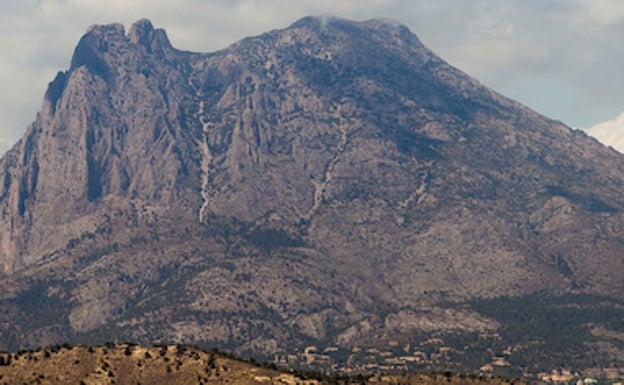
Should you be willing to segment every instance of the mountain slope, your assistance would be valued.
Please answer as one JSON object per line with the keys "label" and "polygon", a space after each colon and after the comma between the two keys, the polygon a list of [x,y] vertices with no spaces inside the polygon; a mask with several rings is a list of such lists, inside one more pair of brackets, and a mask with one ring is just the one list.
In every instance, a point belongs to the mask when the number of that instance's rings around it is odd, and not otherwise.
{"label": "mountain slope", "polygon": [[470,304],[472,300],[507,296],[575,294],[621,296],[624,271],[623,217],[624,158],[577,131],[539,115],[479,84],[426,49],[406,27],[389,20],[352,21],[307,17],[286,28],[243,40],[221,51],[205,54],[177,51],[162,32],[145,19],[134,24],[126,35],[122,25],[93,26],[77,45],[71,66],[49,85],[40,114],[19,143],[0,162],[5,182],[0,186],[2,289],[0,307],[5,317],[1,327],[4,347],[33,346],[71,340],[101,343],[106,340],[185,341],[254,352],[288,351],[311,342],[348,346],[402,340],[422,332],[491,333],[501,326],[498,320],[479,314]]}

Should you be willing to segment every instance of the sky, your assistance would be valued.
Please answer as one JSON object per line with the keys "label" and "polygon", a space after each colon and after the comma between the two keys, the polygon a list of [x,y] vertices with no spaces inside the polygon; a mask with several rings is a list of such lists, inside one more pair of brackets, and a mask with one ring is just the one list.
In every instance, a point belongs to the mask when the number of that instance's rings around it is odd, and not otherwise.
{"label": "sky", "polygon": [[284,27],[307,15],[330,15],[356,20],[365,20],[377,17],[393,18],[409,27],[425,45],[445,60],[495,90],[547,116],[577,128],[587,128],[597,123],[613,119],[624,110],[624,0],[131,0],[0,0],[0,155],[22,136],[40,108],[47,85],[58,72],[68,69],[74,47],[90,25],[122,22],[127,28],[139,18],[149,18],[155,27],[165,29],[174,47],[199,52],[211,52],[228,46],[241,38]]}

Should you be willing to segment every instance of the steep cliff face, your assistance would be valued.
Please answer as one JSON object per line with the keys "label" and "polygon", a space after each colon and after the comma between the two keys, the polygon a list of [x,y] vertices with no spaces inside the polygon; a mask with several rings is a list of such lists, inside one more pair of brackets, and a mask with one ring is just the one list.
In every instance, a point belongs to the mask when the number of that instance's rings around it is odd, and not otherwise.
{"label": "steep cliff face", "polygon": [[[141,21],[133,26],[126,37],[122,25],[96,26],[91,28],[76,47],[70,69],[58,75],[48,88],[41,111],[21,141],[4,160],[5,175],[2,232],[4,271],[12,272],[38,262],[46,252],[63,245],[73,236],[79,236],[85,229],[75,222],[98,212],[106,213],[110,199],[153,202],[164,208],[192,198],[191,176],[195,149],[188,146],[185,130],[184,103],[189,98],[183,59],[185,55],[173,50],[163,30],[154,30],[148,21]],[[87,219],[87,229],[99,224]]]}
{"label": "steep cliff face", "polygon": [[[309,17],[284,29],[245,39],[221,51],[207,54],[184,52],[172,48],[164,32],[141,19],[126,34],[122,25],[93,26],[77,45],[70,68],[49,84],[40,114],[19,143],[0,162],[4,177],[0,189],[0,261],[4,268],[0,305],[8,319],[2,327],[7,347],[61,340],[117,338],[215,343],[242,350],[269,351],[312,340],[350,345],[373,339],[397,338],[424,330],[485,331],[500,327],[496,320],[484,318],[466,305],[468,300],[536,292],[620,295],[624,276],[623,255],[624,158],[585,135],[535,113],[479,84],[426,49],[406,27],[387,19],[360,22]],[[35,297],[55,310],[53,321],[28,299]],[[11,331],[18,319],[27,320]]]}

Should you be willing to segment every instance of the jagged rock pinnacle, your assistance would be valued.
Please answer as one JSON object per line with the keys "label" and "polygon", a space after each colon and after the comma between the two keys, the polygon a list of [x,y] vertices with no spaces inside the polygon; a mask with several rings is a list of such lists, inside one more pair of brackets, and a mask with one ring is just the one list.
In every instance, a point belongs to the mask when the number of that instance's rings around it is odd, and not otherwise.
{"label": "jagged rock pinnacle", "polygon": [[153,26],[150,20],[145,18],[139,20],[132,25],[128,33],[128,36],[133,43],[142,45],[147,46],[151,43],[150,39],[151,35],[154,30]]}

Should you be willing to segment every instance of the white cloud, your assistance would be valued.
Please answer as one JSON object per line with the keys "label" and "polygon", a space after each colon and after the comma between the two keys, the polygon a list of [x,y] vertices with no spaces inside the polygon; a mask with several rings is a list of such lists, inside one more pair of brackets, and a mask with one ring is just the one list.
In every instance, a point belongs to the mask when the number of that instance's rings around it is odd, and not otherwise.
{"label": "white cloud", "polygon": [[578,8],[575,17],[578,24],[587,26],[596,25],[604,27],[624,21],[624,3],[619,0],[594,0],[590,3],[586,2],[582,2]]}
{"label": "white cloud", "polygon": [[587,129],[587,132],[604,144],[611,147],[624,154],[624,112],[614,119],[597,124]]}

